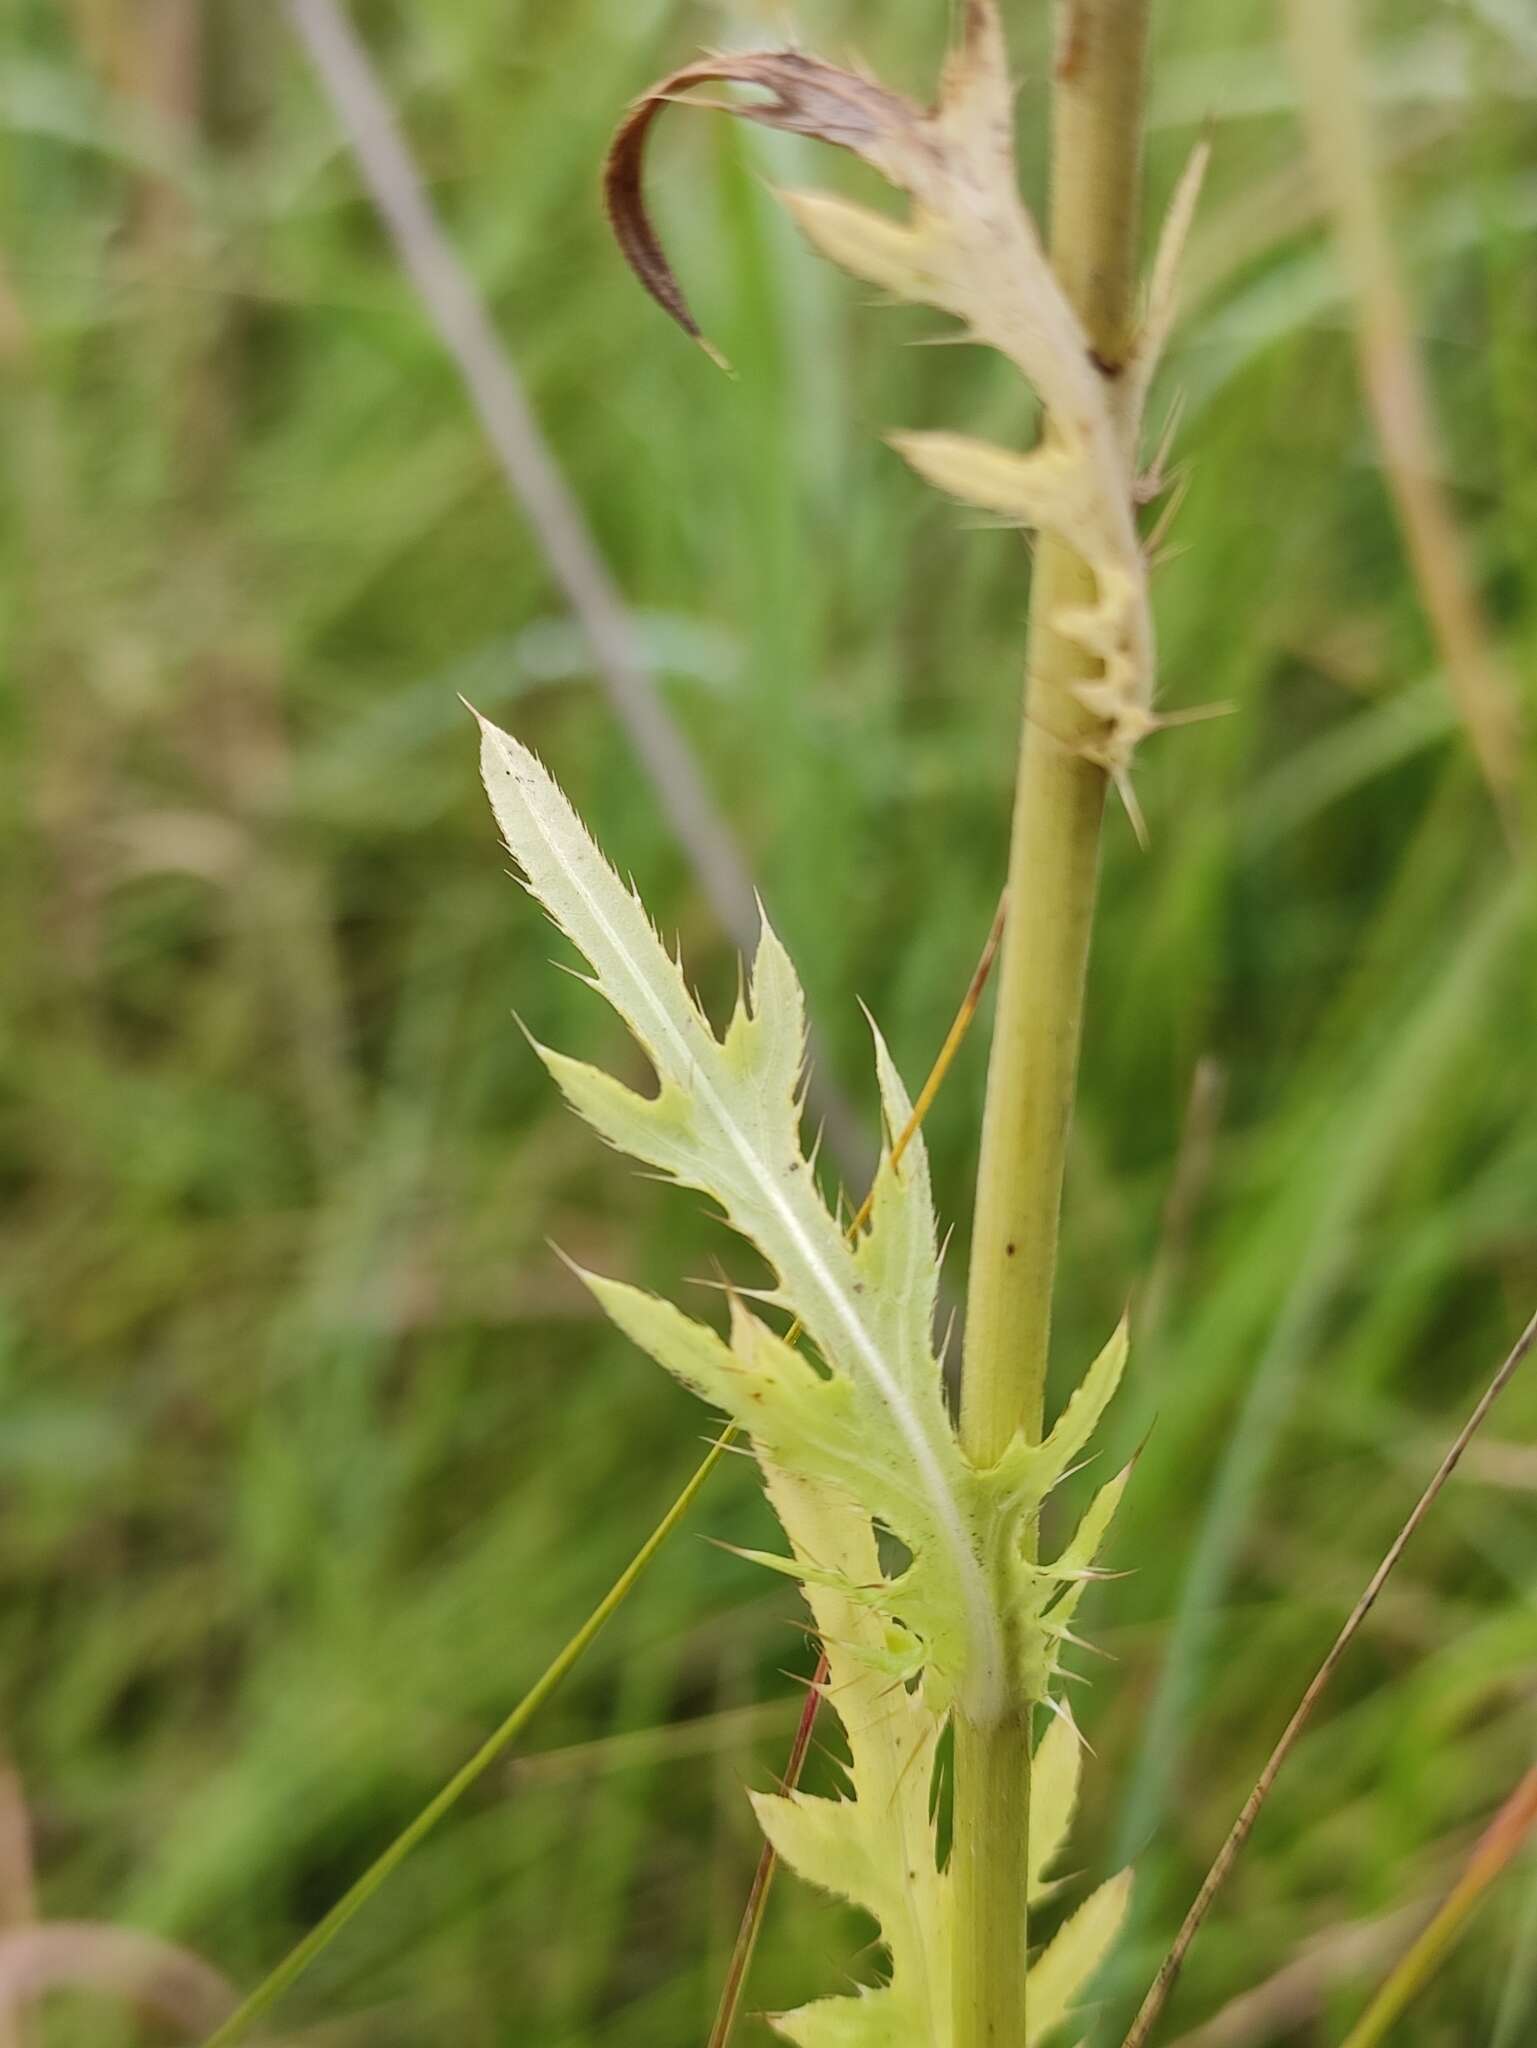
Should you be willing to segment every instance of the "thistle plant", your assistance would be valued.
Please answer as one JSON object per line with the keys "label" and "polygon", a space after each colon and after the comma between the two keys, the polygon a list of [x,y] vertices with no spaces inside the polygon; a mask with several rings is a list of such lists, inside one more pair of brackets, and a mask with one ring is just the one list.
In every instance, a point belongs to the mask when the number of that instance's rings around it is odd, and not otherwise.
{"label": "thistle plant", "polygon": [[[970,0],[933,109],[795,49],[710,57],[675,72],[640,100],[615,139],[606,178],[614,231],[645,286],[691,335],[702,338],[643,202],[644,150],[660,110],[702,83],[756,87],[765,97],[721,110],[849,149],[909,197],[903,220],[819,192],[785,197],[814,247],[865,282],[959,320],[962,337],[1005,355],[1042,404],[1045,426],[1035,448],[1014,451],[955,433],[894,433],[896,451],[941,492],[1044,540],[1000,1006],[986,1110],[959,1420],[949,1414],[935,1333],[940,1246],[922,1139],[885,1149],[866,1226],[849,1238],[823,1195],[802,1135],[806,1017],[795,970],[765,917],[748,984],[723,1035],[711,1028],[633,891],[614,873],[548,772],[518,740],[482,722],[482,772],[506,845],[529,889],[580,953],[656,1072],[652,1097],[544,1046],[537,1049],[570,1103],[611,1145],[710,1197],[769,1265],[771,1285],[732,1290],[726,1335],[614,1277],[581,1276],[620,1330],[749,1437],[790,1551],[758,1560],[801,1581],[825,1651],[828,1697],[848,1736],[848,1798],[761,1797],[754,1802],[768,1840],[801,1875],[875,1915],[890,1961],[884,1985],[780,2016],[780,2033],[807,2048],[1025,2048],[1064,2021],[1112,1941],[1129,1894],[1129,1872],[1105,1882],[1030,1962],[1027,1912],[1064,1840],[1076,1797],[1079,1745],[1057,1682],[1077,1609],[1128,1474],[1106,1480],[1062,1548],[1043,1557],[1037,1534],[1042,1503],[1082,1460],[1124,1370],[1128,1332],[1114,1332],[1048,1433],[1041,1412],[1062,1172],[1103,793],[1113,785],[1140,829],[1131,776],[1135,748],[1159,723],[1147,558],[1136,517],[1143,408],[1172,317],[1176,265],[1201,176],[1199,158],[1178,189],[1138,325],[1114,336],[1078,310],[1019,194],[1013,147],[1014,98],[995,0]],[[1061,73],[1092,85],[1100,120],[1141,83],[1143,8],[1069,9],[1081,47],[1063,49]],[[952,1852],[941,1867],[934,1814],[936,1759],[947,1722],[955,1729]],[[909,1129],[910,1099],[877,1029],[874,1060],[888,1139]],[[1135,189],[1136,123],[1113,147]],[[1044,1079],[1053,1114],[1035,1117]]]}
{"label": "thistle plant", "polygon": [[[688,1511],[729,1443],[746,1435],[789,1546],[759,1561],[801,1583],[823,1653],[814,1692],[842,1719],[848,1748],[845,1797],[808,1797],[794,1782],[754,1801],[772,1856],[876,1918],[887,1959],[878,1985],[776,2016],[780,2034],[809,2048],[1027,2048],[1072,2020],[1127,1908],[1130,1871],[1098,1884],[1039,1952],[1030,1953],[1030,1909],[1045,1893],[1073,1820],[1083,1749],[1059,1689],[1081,1601],[1129,1473],[1103,1479],[1076,1528],[1042,1552],[1041,1508],[1092,1447],[1127,1362],[1128,1331],[1116,1329],[1049,1430],[1044,1409],[1062,1191],[1106,793],[1114,789],[1142,837],[1133,779],[1135,749],[1160,725],[1148,563],[1137,515],[1161,480],[1140,474],[1147,398],[1172,319],[1178,260],[1200,186],[1203,150],[1178,185],[1145,292],[1138,291],[1140,160],[1149,0],[1059,0],[1050,233],[1040,234],[1019,196],[1013,157],[1013,102],[997,0],[970,0],[933,109],[794,49],[709,57],[675,72],[637,102],[613,144],[605,187],[618,240],[653,298],[702,341],[643,200],[646,147],[661,111],[710,82],[760,93],[716,110],[848,149],[908,196],[895,218],[817,192],[785,195],[812,244],[867,284],[950,317],[964,339],[1002,353],[1040,401],[1043,425],[1034,447],[1001,448],[955,433],[893,434],[898,453],[946,495],[1035,536],[1027,681],[956,1414],[949,1411],[935,1336],[940,1242],[919,1124],[980,991],[975,984],[915,1108],[877,1030],[873,1055],[887,1141],[870,1197],[845,1228],[802,1136],[808,1048],[802,990],[766,917],[750,974],[723,1033],[706,1018],[632,888],[620,881],[549,774],[522,743],[482,720],[484,780],[514,862],[651,1062],[657,1089],[643,1095],[549,1047],[537,1049],[572,1104],[615,1147],[710,1197],[769,1265],[769,1285],[728,1287],[725,1332],[611,1276],[580,1276],[621,1330],[731,1424],[612,1588],[497,1728],[205,2045],[234,2048],[518,1737],[595,1640]],[[346,117],[361,164],[520,492],[545,517],[552,567],[588,621],[619,703],[635,706],[616,593],[596,574],[471,287],[455,267],[357,42],[331,0],[294,0],[294,11]],[[1238,1814],[1124,2040],[1148,2045],[1190,1946],[1320,1696],[1493,1403],[1537,1343],[1531,1318],[1337,1635]],[[1464,1878],[1350,2039],[1376,2043],[1537,1821],[1528,1778],[1475,1852]],[[757,1883],[710,2048],[726,2043],[762,1886]],[[650,765],[674,757],[652,729]]]}
{"label": "thistle plant", "polygon": [[[781,2023],[802,2044],[948,2039],[952,1912],[948,1876],[937,1868],[930,1798],[937,1741],[949,1712],[991,1728],[1020,1702],[1049,1704],[1060,1653],[1126,1474],[1102,1486],[1067,1547],[1047,1564],[1034,1561],[1031,1534],[1042,1500],[1080,1458],[1121,1376],[1126,1333],[1116,1332],[1043,1444],[1017,1434],[1002,1459],[981,1470],[967,1457],[946,1410],[933,1328],[940,1279],[936,1224],[921,1136],[910,1143],[899,1167],[882,1160],[868,1229],[851,1244],[822,1196],[799,1130],[805,1010],[793,967],[766,920],[749,984],[722,1038],[711,1029],[633,891],[620,881],[540,762],[507,733],[483,725],[483,775],[508,848],[535,896],[592,967],[592,983],[621,1016],[657,1073],[659,1092],[644,1098],[603,1072],[544,1047],[536,1048],[569,1101],[614,1147],[711,1196],[773,1269],[775,1286],[733,1293],[729,1336],[618,1280],[581,1275],[603,1308],[635,1343],[749,1434],[793,1554],[758,1559],[803,1581],[833,1674],[828,1694],[850,1735],[854,1800],[760,1799],[758,1815],[787,1862],[880,1918],[893,1957],[892,1985],[847,2011],[810,2009]],[[1057,2011],[1100,1957],[1126,1891],[1116,1882],[1059,1936]],[[1073,1801],[1076,1744],[1059,1736],[1046,1753],[1053,1784],[1038,1805],[1033,1857],[1039,1875],[1056,1850]],[[903,1130],[912,1106],[878,1032],[874,1052],[887,1130]],[[896,1537],[910,1560],[890,1574],[879,1560],[877,1531]],[[812,1355],[792,1346],[766,1319],[776,1309],[799,1323]]]}

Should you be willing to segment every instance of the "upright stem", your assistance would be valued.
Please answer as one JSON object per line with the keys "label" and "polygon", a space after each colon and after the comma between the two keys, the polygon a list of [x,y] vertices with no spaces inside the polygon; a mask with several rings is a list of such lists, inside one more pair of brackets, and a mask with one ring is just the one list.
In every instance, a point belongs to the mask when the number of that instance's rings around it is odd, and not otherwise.
{"label": "upright stem", "polygon": [[[1075,1084],[1106,778],[1077,748],[1095,722],[1072,692],[1092,666],[1081,648],[1057,635],[1049,620],[1093,597],[1092,572],[1054,537],[1045,535],[1037,555],[998,1002],[985,1109],[970,1274],[962,1395],[962,1434],[977,1461],[994,1462],[1021,1424],[1032,1437],[1041,1431],[1064,1162]],[[1053,99],[1052,258],[1111,385],[1128,352],[1135,320],[1143,99],[1150,0],[1065,0]]]}
{"label": "upright stem", "polygon": [[[1090,670],[1082,651],[1055,632],[1049,621],[1092,595],[1092,575],[1070,551],[1046,535],[1037,554],[996,1024],[988,1075],[970,1274],[961,1397],[961,1437],[975,1463],[995,1463],[1018,1428],[1038,1440],[1042,1429],[1064,1166],[1076,1080],[1106,778],[1078,749],[1093,723],[1072,689]],[[1053,110],[1051,245],[1054,263],[1112,391],[1135,328],[1144,96],[1151,0],[1060,0]],[[954,1834],[955,1929],[954,2048],[1025,2048],[1030,1704],[1018,1701],[988,1726],[956,1719]]]}

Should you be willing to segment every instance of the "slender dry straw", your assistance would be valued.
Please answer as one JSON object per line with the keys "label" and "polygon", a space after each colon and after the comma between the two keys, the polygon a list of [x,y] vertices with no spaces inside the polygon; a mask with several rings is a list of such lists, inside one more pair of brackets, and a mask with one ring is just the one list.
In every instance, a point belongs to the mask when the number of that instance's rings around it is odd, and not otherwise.
{"label": "slender dry straw", "polygon": [[1522,762],[1518,700],[1513,680],[1496,653],[1462,539],[1439,480],[1442,467],[1432,408],[1374,166],[1365,70],[1356,29],[1354,0],[1287,0],[1293,55],[1313,164],[1334,219],[1348,294],[1352,303],[1362,382],[1382,454],[1384,468],[1419,591],[1445,666],[1446,679],[1477,761],[1507,830],[1515,838],[1519,826]]}
{"label": "slender dry straw", "polygon": [[[540,428],[519,374],[503,345],[482,296],[443,230],[389,99],[356,30],[336,0],[288,0],[289,13],[351,147],[358,169],[422,305],[458,370],[513,500],[527,520],[592,655],[596,673],[708,904],[739,949],[750,957],[758,929],[757,895],[748,863],[661,693],[640,646],[628,607]],[[834,1156],[849,1179],[863,1179],[872,1148],[824,1060],[813,1071],[809,1100]]]}
{"label": "slender dry straw", "polygon": [[[728,2048],[736,2025],[778,1865],[777,1852],[766,1838],[762,1845],[728,1966],[706,2048]],[[829,1668],[825,1651],[821,1652],[810,1683],[779,1788],[783,1795],[795,1792],[810,1750]]]}
{"label": "slender dry straw", "polygon": [[1195,2031],[1180,2035],[1170,2048],[1253,2048],[1258,2044],[1292,2038],[1323,2018],[1333,1991],[1383,1967],[1425,1918],[1426,1902],[1417,1899],[1369,1919],[1328,1926],[1309,1939],[1269,1977],[1227,2002]]}
{"label": "slender dry straw", "polygon": [[1342,2048],[1378,2048],[1399,2016],[1426,1986],[1459,1938],[1487,1892],[1537,1832],[1537,1768],[1528,1771],[1478,1841],[1459,1880],[1436,1914],[1389,1976],[1345,2042]]}
{"label": "slender dry straw", "polygon": [[[12,1764],[0,1757],[0,1938],[29,1926],[35,1918],[36,1903],[30,1819],[19,1774]],[[9,2014],[0,2005],[0,2048],[29,2048],[31,2036],[19,2015]]]}
{"label": "slender dry straw", "polygon": [[[1038,1440],[1042,1426],[1065,1158],[1076,1079],[1107,777],[1081,751],[1096,723],[1074,693],[1093,666],[1083,650],[1047,623],[1094,600],[1093,572],[1049,534],[1038,544],[1008,885],[1010,907],[1000,955],[998,1008],[984,1113],[962,1373],[961,1439],[974,1464],[992,1465],[1019,1429]],[[1058,8],[1058,51],[1054,80],[1050,242],[1053,262],[1113,398],[1136,323],[1149,0],[1069,0]],[[991,1726],[955,1719],[953,1869],[955,1891],[954,2048],[1015,2048],[1027,2039],[1027,1877],[1031,1734],[1029,1706],[1017,1703]]]}
{"label": "slender dry straw", "polygon": [[1417,1530],[1427,1516],[1476,1433],[1537,1340],[1537,1318],[1534,1314],[1499,1368],[1378,1567],[1302,1697],[1214,1861],[1126,2037],[1122,2048],[1144,2048],[1172,1993],[1187,1952],[1252,1830],[1279,1774],[1332,1677]]}

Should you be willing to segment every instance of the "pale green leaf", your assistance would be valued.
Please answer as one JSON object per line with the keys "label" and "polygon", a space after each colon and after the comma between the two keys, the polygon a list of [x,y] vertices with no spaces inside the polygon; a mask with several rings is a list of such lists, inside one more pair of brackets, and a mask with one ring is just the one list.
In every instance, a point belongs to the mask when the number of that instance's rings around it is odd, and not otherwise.
{"label": "pale green leaf", "polygon": [[[909,1146],[899,1171],[885,1164],[870,1229],[852,1248],[819,1193],[801,1138],[796,1088],[805,1046],[803,1005],[792,967],[765,920],[748,999],[740,1006],[722,1043],[700,1011],[637,899],[605,861],[561,791],[533,755],[512,737],[482,720],[482,773],[508,848],[537,898],[593,967],[593,984],[623,1017],[657,1071],[659,1093],[643,1098],[597,1070],[546,1050],[542,1056],[572,1103],[613,1143],[713,1197],[773,1266],[783,1294],[856,1413],[865,1471],[858,1493],[914,1554],[906,1585],[906,1617],[923,1636],[939,1683],[964,1687],[980,1720],[998,1713],[1008,1685],[990,1555],[1018,1542],[1015,1529],[988,1525],[976,1485],[945,1411],[931,1329],[939,1260],[921,1140]],[[615,1293],[633,1335],[701,1391],[705,1372],[720,1404],[752,1425],[722,1361],[705,1368],[707,1345],[676,1316],[646,1318],[632,1301]],[[818,1411],[789,1383],[769,1332],[745,1318],[752,1345],[744,1365],[788,1383],[807,1414]],[[888,1058],[877,1054],[888,1118],[905,1120],[908,1104]]]}
{"label": "pale green leaf", "polygon": [[[802,1325],[810,1348],[800,1351],[735,1294],[726,1335],[620,1280],[582,1275],[615,1324],[687,1386],[748,1431],[793,1552],[762,1561],[801,1580],[829,1660],[828,1697],[848,1735],[848,1797],[775,1794],[754,1801],[766,1834],[793,1869],[876,1918],[891,1961],[888,1983],[784,2015],[775,2024],[802,2048],[947,2048],[950,2024],[951,1886],[937,1862],[932,1803],[936,1749],[952,1700],[976,1723],[1050,1699],[1060,1652],[1127,1474],[1103,1485],[1059,1556],[1037,1562],[1035,1530],[1042,1502],[1079,1459],[1125,1368],[1126,1329],[1114,1334],[1042,1444],[1017,1436],[994,1467],[978,1471],[964,1455],[945,1406],[933,1332],[940,1263],[927,1160],[921,1138],[909,1137],[899,1163],[885,1149],[866,1226],[850,1241],[820,1194],[799,1128],[805,1009],[792,966],[766,922],[747,989],[722,1036],[708,1023],[633,892],[613,872],[546,771],[515,739],[482,722],[483,772],[509,850],[534,894],[591,965],[591,984],[624,1019],[657,1075],[651,1096],[547,1047],[538,1051],[570,1101],[610,1142],[713,1198],[773,1268],[767,1300]],[[1037,1894],[1071,1824],[1079,1767],[1074,1731],[1061,1719],[1050,1727],[1035,1758],[1029,1889]],[[1089,1900],[1040,1959],[1045,1988],[1031,2003],[1042,2031],[1064,2012],[1113,1933],[1110,1887]],[[912,1104],[878,1031],[874,1034],[876,1072],[888,1134],[907,1131]],[[899,1537],[910,1562],[888,1574],[881,1563],[877,1530]]]}
{"label": "pale green leaf", "polygon": [[1123,1922],[1130,1900],[1132,1874],[1128,1869],[1098,1888],[1063,1926],[1030,1968],[1027,2014],[1028,2048],[1034,2048],[1069,2017],[1073,2006],[1107,1956]]}
{"label": "pale green leaf", "polygon": [[1066,1845],[1077,1803],[1083,1751],[1081,1740],[1071,1722],[1063,1716],[1053,1716],[1034,1754],[1031,1775],[1029,1820],[1030,1840],[1029,1888],[1032,1901],[1046,1889],[1046,1876]]}
{"label": "pale green leaf", "polygon": [[1061,444],[1048,442],[1026,455],[960,433],[934,432],[892,433],[887,440],[922,478],[948,495],[1027,529],[1051,525],[1068,537],[1075,522],[1074,487],[1081,483],[1081,473]]}
{"label": "pale green leaf", "polygon": [[[890,1983],[881,1990],[817,2003],[776,2019],[778,2031],[807,2048],[889,2048],[899,2041],[941,2045],[950,2039],[950,1885],[938,1867],[930,1798],[942,1719],[920,1692],[881,1674],[878,1664],[892,1650],[882,1620],[841,1590],[808,1574],[806,1591],[830,1665],[826,1696],[844,1726],[849,1748],[850,1800],[827,1799],[800,1793],[758,1796],[753,1803],[766,1834],[786,1863],[809,1881],[862,1907],[878,1920],[890,1957]],[[831,1571],[849,1587],[865,1584],[880,1573],[874,1534],[868,1515],[770,1464],[765,1469],[770,1498],[803,1565]]]}

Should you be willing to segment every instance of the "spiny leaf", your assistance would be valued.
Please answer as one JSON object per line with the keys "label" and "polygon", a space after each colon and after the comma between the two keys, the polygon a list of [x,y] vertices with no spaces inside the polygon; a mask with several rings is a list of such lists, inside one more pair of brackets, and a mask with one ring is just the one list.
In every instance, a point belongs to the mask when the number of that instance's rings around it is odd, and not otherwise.
{"label": "spiny leaf", "polygon": [[[765,1470],[770,1499],[792,1539],[828,1659],[827,1695],[849,1738],[851,1799],[761,1794],[752,1800],[761,1824],[782,1859],[800,1875],[876,1916],[891,1958],[888,1983],[847,1998],[823,2000],[775,2018],[776,2029],[801,2048],[889,2048],[910,2042],[945,2048],[950,2039],[951,1878],[937,1867],[931,1784],[942,1721],[920,1693],[880,1676],[881,1623],[838,1586],[868,1580],[878,1569],[873,1531],[861,1511],[769,1466]],[[1125,1909],[1129,1873],[1093,1894],[1050,1943],[1032,1972],[1032,2044],[1059,2025],[1106,1952]],[[1045,1872],[1063,1849],[1076,1800],[1082,1753],[1071,1725],[1054,1718],[1036,1751],[1032,1769],[1030,1877],[1031,1896],[1040,1895]]]}
{"label": "spiny leaf", "polygon": [[[804,1019],[799,987],[777,939],[765,921],[752,979],[752,1004],[741,1004],[723,1043],[715,1037],[633,893],[616,876],[547,772],[521,744],[482,720],[482,772],[509,850],[548,912],[593,966],[595,986],[625,1019],[658,1073],[659,1094],[644,1099],[608,1076],[556,1053],[542,1055],[570,1100],[615,1145],[718,1199],[730,1220],[768,1259],[813,1344],[860,1413],[871,1485],[915,1559],[912,1584],[935,1669],[944,1682],[968,1687],[983,1720],[998,1712],[1007,1687],[1000,1623],[971,1525],[973,1479],[946,1415],[931,1328],[938,1259],[921,1140],[909,1148],[900,1175],[886,1167],[868,1235],[852,1249],[822,1199],[803,1150],[794,1085],[803,1057]],[[640,1341],[685,1378],[702,1371],[709,1346],[678,1316],[645,1318],[632,1299],[615,1294]],[[908,1106],[888,1060],[881,1071],[891,1121],[899,1128]],[[717,1358],[711,1398],[739,1412],[727,1364]],[[901,1287],[870,1288],[866,1274],[890,1259],[903,1269]],[[772,1355],[771,1333],[750,1322],[759,1361]]]}
{"label": "spiny leaf", "polygon": [[[1011,1701],[1044,1698],[1061,1640],[1040,1622],[1060,1593],[1056,1572],[1033,1566],[1027,1537],[1041,1501],[1071,1462],[1121,1374],[1126,1337],[1119,1331],[1045,1445],[1015,1439],[996,1468],[980,1474],[964,1456],[945,1408],[933,1334],[939,1260],[925,1149],[915,1140],[898,1166],[882,1161],[867,1230],[850,1245],[817,1189],[798,1127],[805,1012],[785,950],[765,922],[751,981],[722,1040],[708,1024],[633,892],[618,879],[547,772],[519,742],[482,720],[482,771],[508,847],[532,890],[593,967],[592,984],[624,1018],[656,1070],[659,1091],[649,1098],[558,1052],[540,1052],[570,1100],[613,1144],[714,1197],[775,1270],[770,1297],[798,1317],[822,1365],[814,1366],[737,1301],[729,1342],[674,1308],[613,1280],[588,1282],[615,1320],[662,1365],[749,1430],[764,1456],[857,1504],[903,1542],[912,1562],[892,1580],[876,1572],[849,1596],[907,1631],[935,1706],[960,1694],[973,1721],[985,1725]],[[912,1105],[877,1031],[876,1067],[888,1129],[903,1129]]]}
{"label": "spiny leaf", "polygon": [[996,0],[968,0],[961,41],[946,67],[937,104],[926,109],[866,76],[792,49],[711,55],[664,78],[635,104],[612,144],[605,178],[609,213],[619,245],[649,293],[696,339],[703,339],[644,203],[645,149],[660,111],[700,84],[719,81],[758,90],[761,101],[702,103],[745,120],[812,137],[856,154],[912,200],[903,220],[816,191],[785,194],[788,208],[814,246],[851,273],[901,299],[936,307],[958,319],[967,337],[1005,354],[1040,396],[1048,424],[1034,453],[1002,450],[956,435],[902,435],[895,444],[920,473],[951,495],[1025,527],[1055,532],[1091,567],[1096,585],[1095,602],[1059,611],[1051,623],[1097,664],[1079,695],[1102,727],[1081,745],[1124,789],[1134,747],[1153,727],[1154,650],[1147,571],[1135,523],[1132,489],[1143,404],[1172,320],[1178,262],[1194,209],[1206,152],[1199,149],[1177,191],[1154,268],[1146,324],[1121,372],[1124,403],[1112,404],[1107,377],[1044,252],[1038,231],[1019,194],[1013,144],[1013,99]]}
{"label": "spiny leaf", "polygon": [[1047,1874],[1066,1845],[1077,1803],[1083,1751],[1071,1723],[1054,1716],[1036,1750],[1031,1773],[1029,1821],[1030,1843],[1029,1888],[1032,1901],[1046,1890]]}
{"label": "spiny leaf", "polygon": [[[822,2001],[776,2020],[777,2030],[803,2048],[869,2048],[896,2041],[943,2043],[950,2028],[950,1913],[948,1876],[938,1869],[930,1793],[942,1720],[920,1694],[878,1673],[879,1656],[889,1649],[880,1620],[834,1586],[807,1580],[807,1596],[829,1660],[827,1696],[845,1728],[849,1744],[851,1801],[816,1798],[804,1794],[760,1796],[752,1801],[760,1822],[782,1859],[806,1879],[861,1906],[878,1919],[890,1957],[890,1984],[854,1998]],[[834,1572],[850,1585],[867,1583],[880,1572],[869,1515],[770,1464],[764,1468],[768,1492],[802,1565]]]}
{"label": "spiny leaf", "polygon": [[1041,1447],[1042,1460],[1051,1468],[1052,1483],[1065,1474],[1088,1442],[1120,1384],[1129,1354],[1130,1331],[1125,1317],[1077,1387]]}
{"label": "spiny leaf", "polygon": [[1072,519],[1071,489],[1078,472],[1068,452],[1050,441],[1034,452],[1023,455],[968,436],[939,432],[912,433],[889,435],[890,443],[920,476],[946,494],[1021,526],[1035,527],[1055,523],[1065,532]]}
{"label": "spiny leaf", "polygon": [[1028,2048],[1033,2048],[1069,2016],[1073,2003],[1102,1964],[1121,1927],[1130,1901],[1132,1874],[1128,1869],[1098,1888],[1068,1920],[1029,1969]]}
{"label": "spiny leaf", "polygon": [[[1165,351],[1178,309],[1178,287],[1182,261],[1210,161],[1211,146],[1205,138],[1195,146],[1178,182],[1164,218],[1148,286],[1147,307],[1128,368],[1134,394],[1129,416],[1140,426],[1152,380]],[[1135,458],[1134,447],[1127,452]]]}
{"label": "spiny leaf", "polygon": [[[977,1724],[1050,1698],[1067,1627],[1127,1475],[1103,1485],[1059,1556],[1037,1563],[1034,1530],[1042,1501],[1078,1460],[1125,1368],[1126,1329],[1118,1329],[1042,1444],[1017,1436],[986,1471],[967,1460],[945,1408],[933,1336],[940,1259],[926,1156],[920,1137],[881,1162],[864,1227],[850,1242],[818,1191],[800,1132],[804,1007],[792,965],[765,921],[751,978],[722,1037],[712,1029],[634,894],[610,867],[549,775],[517,740],[482,721],[482,772],[507,844],[530,889],[590,963],[592,985],[624,1019],[656,1071],[657,1093],[645,1097],[602,1072],[542,1047],[539,1052],[570,1100],[614,1144],[709,1195],[770,1263],[776,1280],[759,1298],[794,1315],[813,1348],[804,1353],[733,1294],[728,1337],[620,1280],[582,1276],[616,1324],[685,1384],[748,1430],[793,1554],[761,1560],[800,1579],[829,1657],[828,1694],[849,1735],[851,1798],[828,1801],[793,1792],[755,1801],[768,1839],[801,1874],[875,1915],[892,1958],[889,1984],[783,2016],[777,2025],[802,2048],[884,2048],[913,2039],[944,2048],[949,2038],[950,1882],[937,1863],[931,1801],[936,1746],[952,1700]],[[1078,1767],[1066,1727],[1041,1744],[1029,1887],[1037,1891],[1071,1821]],[[1046,1953],[1041,2029],[1062,2012],[1109,1939],[1108,1892],[1093,1898]],[[871,1030],[886,1129],[908,1131],[912,1104],[878,1031]],[[889,1575],[881,1564],[877,1530],[899,1537],[910,1562]]]}

